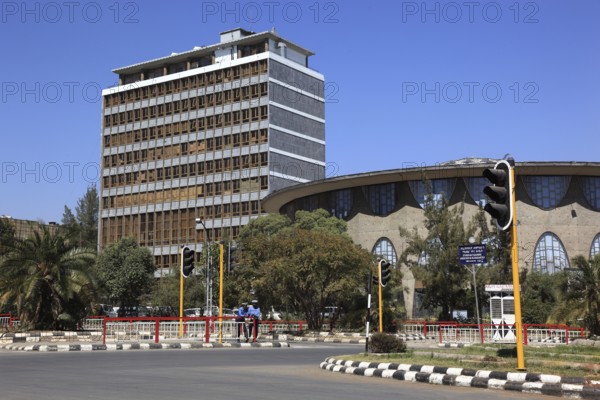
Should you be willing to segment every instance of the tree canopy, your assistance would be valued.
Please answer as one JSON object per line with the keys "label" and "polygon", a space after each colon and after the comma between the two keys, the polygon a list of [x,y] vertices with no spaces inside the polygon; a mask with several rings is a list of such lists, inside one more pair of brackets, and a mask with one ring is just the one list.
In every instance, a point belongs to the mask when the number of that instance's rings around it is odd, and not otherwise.
{"label": "tree canopy", "polygon": [[550,319],[553,321],[574,323],[581,320],[585,328],[593,335],[600,335],[600,254],[589,260],[582,256],[578,256],[572,259],[572,264],[576,267],[572,270],[563,272],[565,278],[561,280],[560,290],[562,295],[553,311]]}
{"label": "tree canopy", "polygon": [[99,256],[95,265],[95,270],[101,287],[105,295],[110,302],[125,306],[137,305],[141,296],[149,292],[153,284],[155,267],[153,257],[149,249],[140,247],[133,238],[125,238],[105,248]]}
{"label": "tree canopy", "polygon": [[15,229],[9,218],[0,218],[0,256],[11,246],[15,237]]}
{"label": "tree canopy", "polygon": [[439,311],[438,318],[442,320],[451,319],[453,310],[474,310],[475,304],[471,281],[471,272],[460,263],[458,255],[458,246],[470,244],[469,239],[474,238],[476,243],[485,243],[488,249],[488,266],[478,269],[478,292],[481,293],[485,283],[509,283],[509,254],[506,250],[506,235],[498,233],[496,229],[490,230],[482,208],[468,223],[464,223],[464,203],[451,207],[445,197],[436,198],[429,192],[424,207],[424,226],[426,231],[423,235],[416,226],[411,230],[400,227],[400,235],[406,239],[407,245],[398,260],[410,269],[416,279],[423,282],[423,308]]}
{"label": "tree canopy", "polygon": [[303,315],[311,329],[320,328],[322,321],[322,312],[325,306],[341,305],[350,300],[365,285],[373,259],[370,253],[353,243],[347,235],[345,222],[329,215],[324,209],[310,213],[306,212],[298,212],[294,221],[280,215],[272,215],[256,219],[242,229],[240,236],[241,257],[240,266],[236,269],[230,289],[236,292],[240,301],[249,300],[253,296],[259,299],[262,304],[268,304],[283,308],[290,312]]}
{"label": "tree canopy", "polygon": [[93,249],[97,248],[98,234],[98,223],[99,201],[98,193],[96,187],[92,184],[87,190],[83,197],[79,199],[75,209],[75,215],[70,208],[65,205],[62,220],[62,228],[68,239],[82,247],[87,247]]}
{"label": "tree canopy", "polygon": [[90,269],[95,257],[95,253],[74,246],[58,232],[43,227],[27,239],[15,238],[1,261],[0,270],[0,301],[1,305],[14,304],[23,325],[35,329],[74,329],[77,323],[91,308],[94,298],[94,279]]}

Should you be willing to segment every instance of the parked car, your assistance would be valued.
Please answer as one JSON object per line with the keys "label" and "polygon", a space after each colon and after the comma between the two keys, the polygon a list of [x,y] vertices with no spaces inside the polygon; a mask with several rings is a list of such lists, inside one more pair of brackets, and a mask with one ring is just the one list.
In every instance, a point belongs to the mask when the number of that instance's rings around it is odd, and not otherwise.
{"label": "parked car", "polygon": [[203,313],[201,308],[187,308],[189,309],[184,309],[184,316],[187,317],[201,317]]}
{"label": "parked car", "polygon": [[155,306],[151,308],[151,316],[158,317],[170,317],[179,316],[179,314],[173,307],[169,306]]}
{"label": "parked car", "polygon": [[111,307],[111,308],[106,314],[107,317],[114,318],[118,317],[118,310],[121,308],[116,306],[115,307]]}
{"label": "parked car", "polygon": [[96,304],[95,307],[95,312],[94,310],[95,315],[100,316],[106,316],[113,308],[113,306],[105,304]]}
{"label": "parked car", "polygon": [[[229,308],[223,308],[223,316],[232,317],[236,316],[236,315],[235,311]],[[217,314],[218,316],[218,312],[217,310]]]}
{"label": "parked car", "polygon": [[117,313],[119,317],[143,317],[150,316],[152,311],[151,307],[143,306],[123,306],[125,307],[120,307]]}

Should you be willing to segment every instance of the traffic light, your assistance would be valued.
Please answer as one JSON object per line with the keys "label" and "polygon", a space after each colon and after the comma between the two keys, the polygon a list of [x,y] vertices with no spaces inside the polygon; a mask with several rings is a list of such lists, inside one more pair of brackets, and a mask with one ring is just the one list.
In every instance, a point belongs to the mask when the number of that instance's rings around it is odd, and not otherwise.
{"label": "traffic light", "polygon": [[194,268],[195,251],[186,246],[181,249],[181,272],[182,276],[186,278],[190,276]]}
{"label": "traffic light", "polygon": [[[486,203],[484,210],[492,216],[496,221],[498,228],[505,231],[510,228],[513,218],[513,207],[512,203],[514,186],[513,178],[511,173],[512,165],[507,160],[500,160],[493,168],[488,168],[483,171],[483,176],[489,180],[492,184],[485,187],[482,192],[492,201]],[[514,166],[514,161],[511,161]]]}
{"label": "traffic light", "polygon": [[379,283],[381,287],[385,287],[389,281],[391,277],[391,264],[384,259],[381,259],[378,264]]}
{"label": "traffic light", "polygon": [[235,267],[237,266],[238,262],[238,249],[234,246],[236,245],[229,244],[228,249],[228,254],[227,271],[228,273],[232,273]]}

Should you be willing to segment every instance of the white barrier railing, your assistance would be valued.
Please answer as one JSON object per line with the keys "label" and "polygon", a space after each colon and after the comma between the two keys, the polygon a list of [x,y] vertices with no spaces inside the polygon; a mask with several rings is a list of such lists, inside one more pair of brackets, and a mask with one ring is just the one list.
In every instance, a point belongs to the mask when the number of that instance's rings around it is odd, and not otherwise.
{"label": "white barrier railing", "polygon": [[9,326],[10,328],[12,318],[9,316],[0,316],[0,327],[2,327],[4,329],[9,329]]}
{"label": "white barrier railing", "polygon": [[95,318],[87,318],[83,320],[82,324],[82,328],[83,330],[96,331],[102,331],[103,327],[103,317],[99,317]]}
{"label": "white barrier railing", "polygon": [[[460,324],[453,322],[443,322],[435,323],[410,321],[402,325],[402,333],[409,335],[422,335],[438,339],[442,343],[446,342],[467,343],[516,343],[516,337],[515,326],[512,324]],[[565,325],[549,325],[545,324],[535,325],[524,324],[523,329],[524,344],[531,342],[542,342],[561,343],[568,344],[570,340],[586,336],[583,328],[579,328],[569,327]]]}
{"label": "white barrier railing", "polygon": [[20,325],[20,320],[13,317],[12,314],[0,314],[0,330],[6,331],[11,330],[17,329]]}

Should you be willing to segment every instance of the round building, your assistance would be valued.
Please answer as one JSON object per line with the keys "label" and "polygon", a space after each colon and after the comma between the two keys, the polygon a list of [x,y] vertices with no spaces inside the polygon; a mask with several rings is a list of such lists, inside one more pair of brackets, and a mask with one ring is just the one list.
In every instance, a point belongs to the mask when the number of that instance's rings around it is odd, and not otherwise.
{"label": "round building", "polygon": [[[274,192],[265,198],[262,205],[267,212],[285,214],[291,217],[299,210],[311,211],[322,208],[347,221],[349,234],[356,243],[388,259],[395,266],[406,240],[400,236],[398,227],[423,229],[424,216],[423,207],[427,190],[425,181],[430,181],[434,197],[444,195],[452,206],[465,200],[465,219],[469,221],[486,199],[482,189],[490,182],[482,176],[483,170],[494,166],[497,160],[477,158],[468,158],[426,167],[416,165],[399,169],[347,175],[292,186]],[[569,268],[571,258],[578,255],[589,257],[600,253],[600,162],[517,162],[515,166],[515,182],[519,256],[519,265],[521,269],[551,273]],[[404,296],[408,318],[413,317],[415,281],[410,271],[403,267],[403,285],[406,289]]]}

